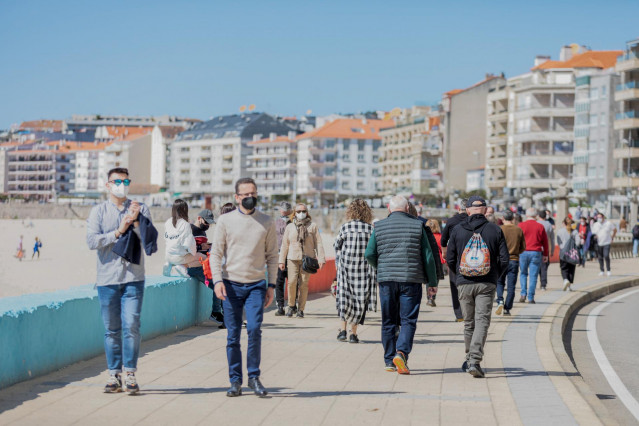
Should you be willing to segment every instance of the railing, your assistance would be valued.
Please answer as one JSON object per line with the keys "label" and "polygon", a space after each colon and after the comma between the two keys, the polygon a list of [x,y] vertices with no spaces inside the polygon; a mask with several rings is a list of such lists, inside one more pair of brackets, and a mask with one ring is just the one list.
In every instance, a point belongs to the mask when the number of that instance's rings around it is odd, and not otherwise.
{"label": "railing", "polygon": [[627,171],[623,171],[619,170],[615,171],[614,176],[617,178],[622,178],[629,177],[634,178],[639,177],[639,169],[635,170],[631,170],[629,174]]}
{"label": "railing", "polygon": [[629,51],[617,57],[617,61],[619,62],[636,59],[639,59],[639,52]]}
{"label": "railing", "polygon": [[637,118],[639,117],[639,113],[635,110],[630,110],[632,111],[629,111],[618,113],[615,115],[616,120],[621,120],[626,119]]}
{"label": "railing", "polygon": [[620,84],[616,86],[616,91],[620,91],[624,90],[633,89],[637,88],[639,85],[637,81],[632,81],[624,84]]}

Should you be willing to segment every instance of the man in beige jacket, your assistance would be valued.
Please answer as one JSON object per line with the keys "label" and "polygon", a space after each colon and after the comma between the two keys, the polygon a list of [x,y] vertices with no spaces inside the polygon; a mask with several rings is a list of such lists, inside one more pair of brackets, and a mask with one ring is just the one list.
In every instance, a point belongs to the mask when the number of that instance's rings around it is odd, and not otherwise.
{"label": "man in beige jacket", "polygon": [[[317,259],[321,270],[325,262],[325,255],[318,227],[312,220],[305,204],[297,204],[292,221],[286,228],[282,240],[279,258],[279,270],[285,270],[288,266],[288,306],[287,317],[292,317],[296,312],[298,318],[303,318],[308,292],[308,282],[311,274],[302,269],[302,261],[304,255]],[[297,308],[295,304],[299,288],[299,298]]]}

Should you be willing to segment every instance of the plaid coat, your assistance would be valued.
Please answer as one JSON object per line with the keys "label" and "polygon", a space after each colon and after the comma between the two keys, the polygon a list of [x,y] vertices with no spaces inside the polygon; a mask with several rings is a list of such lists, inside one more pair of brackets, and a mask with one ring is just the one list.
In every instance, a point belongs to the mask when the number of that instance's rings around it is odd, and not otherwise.
{"label": "plaid coat", "polygon": [[356,221],[350,221],[342,225],[334,243],[336,256],[337,284],[336,305],[340,319],[356,324],[362,323],[366,311],[377,311],[377,292],[376,271],[364,258],[365,251],[373,230],[373,226],[367,223]]}

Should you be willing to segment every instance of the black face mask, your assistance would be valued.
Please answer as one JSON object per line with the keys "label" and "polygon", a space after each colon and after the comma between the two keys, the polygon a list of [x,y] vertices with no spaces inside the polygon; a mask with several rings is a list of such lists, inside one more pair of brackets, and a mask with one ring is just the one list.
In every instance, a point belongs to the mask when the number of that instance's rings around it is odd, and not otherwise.
{"label": "black face mask", "polygon": [[255,197],[246,197],[242,199],[241,204],[246,210],[252,211],[255,207],[257,203],[257,198]]}
{"label": "black face mask", "polygon": [[200,225],[200,229],[204,231],[207,231],[209,229],[210,225],[208,223],[204,222],[203,221]]}

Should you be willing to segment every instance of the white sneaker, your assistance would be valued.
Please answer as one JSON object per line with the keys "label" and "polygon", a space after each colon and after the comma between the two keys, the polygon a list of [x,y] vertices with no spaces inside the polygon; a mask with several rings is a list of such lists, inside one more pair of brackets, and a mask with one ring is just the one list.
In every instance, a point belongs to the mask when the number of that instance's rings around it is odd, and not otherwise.
{"label": "white sneaker", "polygon": [[185,277],[190,277],[189,275],[186,267],[182,265],[174,265],[174,268],[179,275]]}
{"label": "white sneaker", "polygon": [[170,276],[171,274],[172,264],[168,262],[166,262],[163,267],[163,276]]}
{"label": "white sneaker", "polygon": [[602,276],[604,276],[604,272],[602,271],[597,275]]}
{"label": "white sneaker", "polygon": [[607,276],[610,277],[611,275],[611,271],[607,271]]}
{"label": "white sneaker", "polygon": [[565,291],[570,287],[570,283],[568,279],[565,279],[564,282],[563,291]]}
{"label": "white sneaker", "polygon": [[499,302],[498,306],[495,312],[496,315],[502,315],[504,306],[503,302]]}

